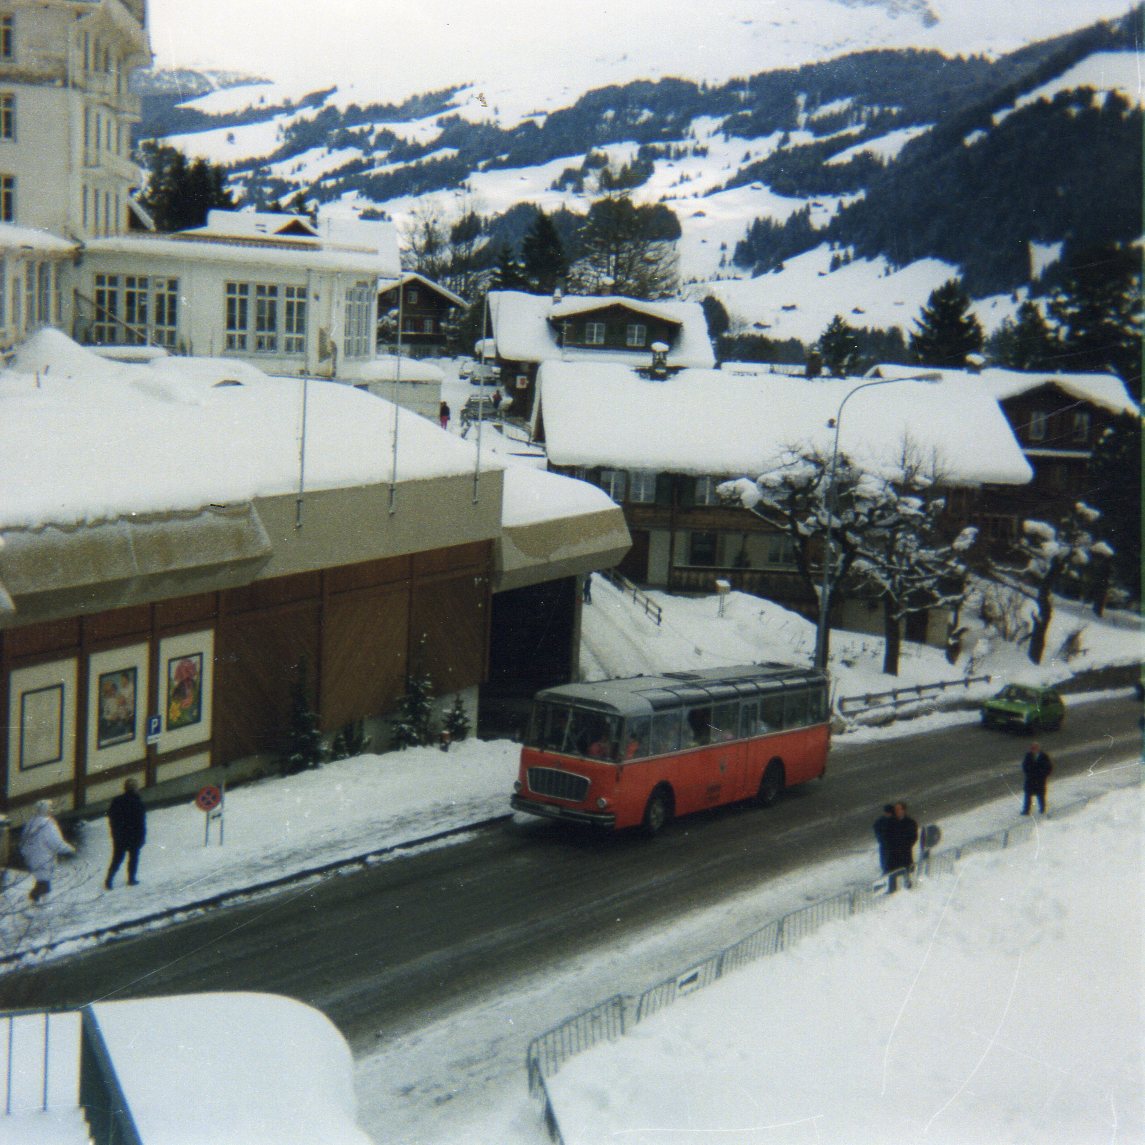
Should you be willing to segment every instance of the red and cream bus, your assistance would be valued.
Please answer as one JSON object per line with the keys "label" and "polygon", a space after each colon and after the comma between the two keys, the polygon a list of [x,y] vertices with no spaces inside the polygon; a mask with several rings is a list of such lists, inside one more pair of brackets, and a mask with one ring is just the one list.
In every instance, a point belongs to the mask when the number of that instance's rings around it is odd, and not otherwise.
{"label": "red and cream bus", "polygon": [[769,663],[728,668],[669,673],[551,687],[536,694],[511,803],[513,809],[535,815],[617,829],[641,825],[649,835],[658,832],[672,817],[754,797],[763,805],[772,805],[784,789],[824,774],[829,743],[827,677],[822,670]]}

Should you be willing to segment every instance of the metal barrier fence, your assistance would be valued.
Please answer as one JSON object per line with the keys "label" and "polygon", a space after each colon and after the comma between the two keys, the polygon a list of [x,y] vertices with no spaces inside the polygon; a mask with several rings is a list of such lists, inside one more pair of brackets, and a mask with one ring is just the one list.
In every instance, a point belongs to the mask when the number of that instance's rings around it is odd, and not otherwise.
{"label": "metal barrier fence", "polygon": [[991,681],[991,675],[979,675],[950,680],[914,685],[882,692],[838,698],[837,704],[840,713],[846,715],[849,710],[869,710],[887,707],[895,707],[929,698],[933,698],[933,694],[940,694],[951,688],[961,687],[968,689],[971,684]]}
{"label": "metal barrier fence", "polygon": [[[873,908],[886,897],[892,876],[849,889],[774,920],[707,959],[651,986],[638,996],[616,995],[539,1035],[527,1046],[526,1059],[530,1093],[541,1103],[544,1124],[551,1141],[563,1145],[563,1139],[546,1083],[570,1057],[604,1042],[617,1040],[636,1024],[731,972],[760,959],[783,951],[830,922],[843,920]],[[972,854],[1001,850],[1032,838],[1036,828],[1032,818],[990,835],[954,847],[921,856],[913,876],[924,879],[953,873],[959,860]],[[1054,818],[1071,814],[1087,806],[1088,798],[1053,809]]]}

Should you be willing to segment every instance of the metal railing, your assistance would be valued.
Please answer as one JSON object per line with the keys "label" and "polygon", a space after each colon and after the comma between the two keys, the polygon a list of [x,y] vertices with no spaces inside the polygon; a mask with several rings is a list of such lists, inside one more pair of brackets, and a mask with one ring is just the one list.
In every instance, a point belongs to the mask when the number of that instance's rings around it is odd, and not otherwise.
{"label": "metal railing", "polygon": [[602,575],[613,585],[632,599],[658,626],[662,623],[662,609],[645,593],[625,577],[614,569],[602,570]]}
{"label": "metal railing", "polygon": [[[556,1113],[546,1082],[572,1057],[601,1043],[616,1040],[639,1022],[738,969],[764,957],[782,952],[829,922],[840,921],[876,907],[908,872],[893,872],[872,883],[859,885],[775,919],[710,957],[645,989],[639,996],[617,995],[568,1019],[533,1039],[525,1052],[530,1094],[541,1104],[543,1121],[551,1141],[564,1145]],[[997,851],[1028,840],[1035,834],[1034,820],[1025,820],[1011,827],[945,850],[924,853],[910,875],[914,880],[952,874],[959,860],[977,852]],[[1052,810],[1056,819],[1085,808],[1088,798]]]}
{"label": "metal railing", "polygon": [[867,710],[888,707],[896,707],[909,703],[919,701],[935,694],[941,694],[948,689],[961,687],[968,688],[971,684],[990,681],[991,675],[970,676],[959,679],[907,686],[902,688],[857,696],[841,697],[836,703],[841,714],[847,714],[848,706],[858,709]]}

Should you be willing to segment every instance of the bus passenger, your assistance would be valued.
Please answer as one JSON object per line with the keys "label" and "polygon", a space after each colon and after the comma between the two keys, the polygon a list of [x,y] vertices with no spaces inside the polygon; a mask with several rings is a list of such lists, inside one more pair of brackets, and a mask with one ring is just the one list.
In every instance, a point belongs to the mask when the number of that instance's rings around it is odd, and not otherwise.
{"label": "bus passenger", "polygon": [[629,736],[624,755],[626,761],[634,758],[641,753],[641,747],[639,739],[633,734]]}

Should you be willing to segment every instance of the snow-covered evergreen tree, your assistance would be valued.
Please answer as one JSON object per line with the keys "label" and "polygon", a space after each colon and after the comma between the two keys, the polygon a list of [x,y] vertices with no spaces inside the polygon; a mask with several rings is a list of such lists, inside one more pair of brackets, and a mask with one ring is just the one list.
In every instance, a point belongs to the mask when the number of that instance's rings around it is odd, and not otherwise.
{"label": "snow-covered evergreen tree", "polygon": [[400,701],[398,711],[393,720],[393,737],[395,746],[402,749],[413,746],[425,746],[432,739],[433,690],[432,680],[428,673],[414,672],[408,676],[406,691]]}
{"label": "snow-covered evergreen tree", "polygon": [[924,365],[949,368],[962,368],[966,366],[969,354],[981,352],[984,342],[984,334],[980,323],[972,312],[970,298],[959,279],[950,279],[932,292],[916,321],[917,329],[911,336],[911,350],[916,361]]}
{"label": "snow-covered evergreen tree", "polygon": [[1016,563],[994,570],[1001,581],[1020,591],[1034,606],[1028,655],[1033,664],[1040,664],[1044,653],[1047,633],[1053,616],[1053,595],[1070,575],[1077,576],[1089,569],[1095,561],[1106,561],[1114,555],[1111,546],[1095,537],[1093,529],[1101,514],[1083,502],[1078,502],[1056,525],[1039,520],[1025,520],[1022,526],[1022,537],[1015,547]]}
{"label": "snow-covered evergreen tree", "polygon": [[287,751],[285,767],[289,775],[317,766],[323,762],[325,757],[318,716],[313,709],[310,698],[307,663],[305,658],[298,663],[292,688]]}
{"label": "snow-covered evergreen tree", "polygon": [[470,731],[471,724],[460,695],[456,695],[452,705],[444,714],[443,721],[444,730],[449,733],[451,742],[457,742],[465,739]]}

